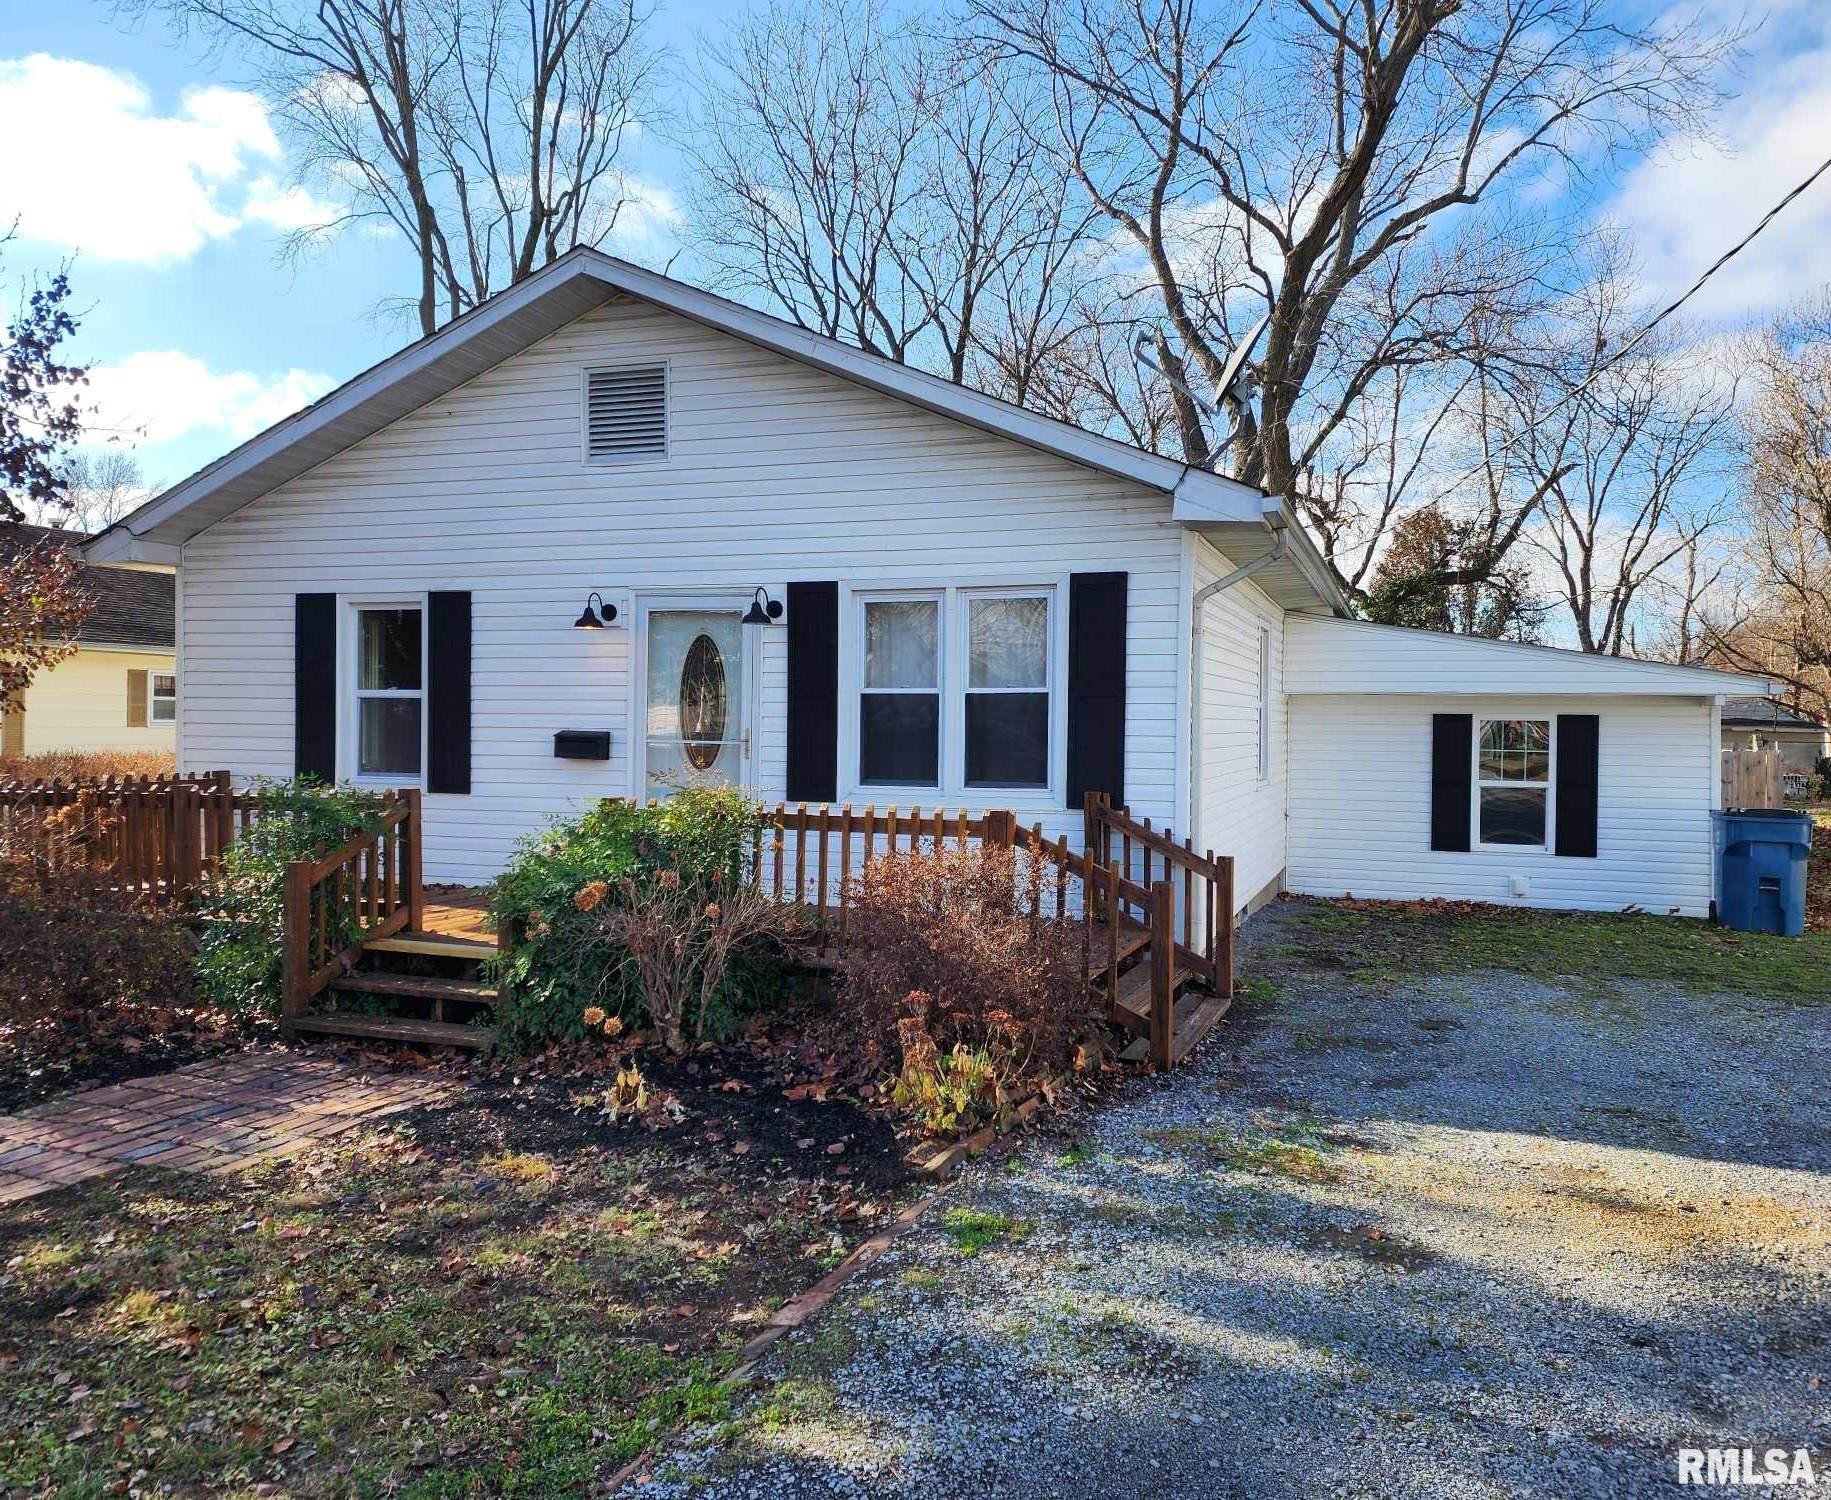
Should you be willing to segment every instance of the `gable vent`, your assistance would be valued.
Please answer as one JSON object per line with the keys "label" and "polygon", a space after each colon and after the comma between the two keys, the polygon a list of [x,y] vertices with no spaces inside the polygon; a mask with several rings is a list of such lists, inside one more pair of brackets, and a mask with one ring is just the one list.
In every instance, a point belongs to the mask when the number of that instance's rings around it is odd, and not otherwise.
{"label": "gable vent", "polygon": [[662,365],[588,371],[586,379],[586,456],[590,462],[609,462],[633,458],[665,456],[667,449],[666,369]]}

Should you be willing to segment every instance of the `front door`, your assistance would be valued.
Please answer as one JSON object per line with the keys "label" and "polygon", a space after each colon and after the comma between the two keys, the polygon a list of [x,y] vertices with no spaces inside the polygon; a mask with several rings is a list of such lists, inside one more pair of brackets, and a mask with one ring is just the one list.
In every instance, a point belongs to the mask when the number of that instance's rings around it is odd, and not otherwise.
{"label": "front door", "polygon": [[653,606],[644,610],[646,683],[644,799],[663,798],[686,786],[747,784],[750,779],[750,692],[744,652],[745,638],[740,609]]}

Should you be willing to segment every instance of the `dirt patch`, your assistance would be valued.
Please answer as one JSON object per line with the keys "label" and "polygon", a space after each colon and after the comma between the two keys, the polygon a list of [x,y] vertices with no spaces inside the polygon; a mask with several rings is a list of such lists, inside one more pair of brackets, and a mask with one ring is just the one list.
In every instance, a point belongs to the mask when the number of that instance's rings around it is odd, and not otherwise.
{"label": "dirt patch", "polygon": [[1320,1230],[1309,1241],[1316,1246],[1354,1255],[1375,1265],[1413,1275],[1431,1266],[1439,1257],[1428,1247],[1371,1225],[1361,1224],[1345,1228],[1331,1227]]}

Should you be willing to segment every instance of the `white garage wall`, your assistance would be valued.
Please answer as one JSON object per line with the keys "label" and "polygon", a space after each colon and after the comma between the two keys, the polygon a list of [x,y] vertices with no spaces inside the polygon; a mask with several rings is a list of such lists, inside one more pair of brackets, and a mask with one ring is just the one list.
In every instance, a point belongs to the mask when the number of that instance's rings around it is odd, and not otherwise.
{"label": "white garage wall", "polygon": [[[769,588],[778,598],[787,579],[827,579],[877,587],[1064,583],[1070,571],[1129,571],[1128,800],[1143,815],[1175,823],[1182,536],[1163,497],[884,397],[651,307],[610,304],[254,503],[184,546],[180,625],[185,693],[181,758],[186,767],[229,767],[238,777],[290,775],[293,758],[293,595],[305,591],[385,595],[460,588],[473,592],[473,794],[428,797],[427,878],[472,881],[498,871],[516,839],[549,814],[634,788],[630,737],[631,631],[575,632],[568,627],[592,588],[627,610],[630,588]],[[671,450],[667,461],[617,468],[580,462],[581,372],[586,365],[668,360]],[[785,630],[763,629],[757,792],[779,797],[785,770]],[[550,754],[555,729],[609,727],[614,739],[610,763],[558,761]],[[1078,840],[1082,819],[1054,801],[998,792],[981,796]]]}
{"label": "white garage wall", "polygon": [[[1235,898],[1241,907],[1279,877],[1285,868],[1287,712],[1283,678],[1285,613],[1247,579],[1204,604],[1201,705],[1201,826],[1197,846],[1235,859]],[[1259,628],[1269,629],[1271,670],[1268,775],[1259,776],[1258,729]],[[1204,540],[1194,539],[1194,587],[1197,591],[1233,570],[1234,564]]]}
{"label": "white garage wall", "polygon": [[[1440,897],[1547,907],[1618,910],[1632,903],[1655,913],[1707,914],[1712,895],[1713,832],[1711,816],[1718,766],[1712,702],[1701,698],[1495,697],[1307,693],[1290,699],[1290,777],[1289,888],[1302,893],[1396,899]],[[1563,858],[1540,852],[1436,853],[1429,848],[1432,716],[1441,711],[1485,716],[1552,717],[1561,712],[1600,715],[1598,858]],[[1524,899],[1511,896],[1508,879],[1518,874],[1530,883]]]}

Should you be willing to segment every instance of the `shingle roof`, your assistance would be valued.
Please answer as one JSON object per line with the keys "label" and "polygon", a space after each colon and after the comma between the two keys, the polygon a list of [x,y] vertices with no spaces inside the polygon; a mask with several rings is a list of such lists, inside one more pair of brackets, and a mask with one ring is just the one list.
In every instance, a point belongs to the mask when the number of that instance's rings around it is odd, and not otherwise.
{"label": "shingle roof", "polygon": [[[175,637],[175,579],[170,573],[84,564],[85,583],[95,596],[95,606],[77,635],[80,642],[172,648]],[[49,540],[74,547],[85,539],[81,533],[19,523],[0,523],[0,558],[8,558],[25,549]]]}
{"label": "shingle roof", "polygon": [[1816,720],[1786,708],[1773,698],[1730,696],[1724,699],[1722,711],[1722,723],[1735,725],[1744,724],[1780,728],[1823,729]]}

